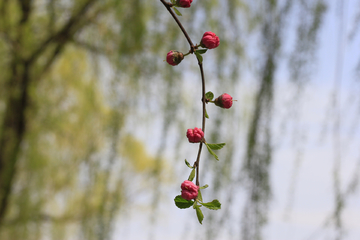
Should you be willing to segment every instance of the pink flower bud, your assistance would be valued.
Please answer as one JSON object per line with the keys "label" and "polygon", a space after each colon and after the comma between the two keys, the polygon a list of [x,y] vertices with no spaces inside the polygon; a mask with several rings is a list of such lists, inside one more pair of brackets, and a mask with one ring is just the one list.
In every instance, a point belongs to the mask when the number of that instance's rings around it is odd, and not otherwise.
{"label": "pink flower bud", "polygon": [[182,193],[181,191],[181,197],[187,200],[191,200],[196,198],[198,194],[199,186],[196,186],[193,182],[186,180],[181,184]]}
{"label": "pink flower bud", "polygon": [[196,128],[192,129],[188,129],[186,135],[190,143],[196,143],[201,142],[202,138],[204,137],[204,133],[203,133],[202,129],[194,127]]}
{"label": "pink flower bud", "polygon": [[232,105],[233,101],[231,96],[229,94],[225,93],[223,94],[217,98],[216,98],[214,102],[215,104],[216,105],[222,108],[224,108],[229,109]]}
{"label": "pink flower bud", "polygon": [[188,8],[190,7],[193,0],[177,0],[176,5],[183,8]]}
{"label": "pink flower bud", "polygon": [[168,51],[166,60],[170,65],[174,66],[178,65],[184,58],[183,53],[179,52],[175,50]]}
{"label": "pink flower bud", "polygon": [[215,33],[208,31],[209,32],[205,32],[203,36],[200,44],[201,46],[206,48],[211,49],[218,47],[220,42],[219,38]]}

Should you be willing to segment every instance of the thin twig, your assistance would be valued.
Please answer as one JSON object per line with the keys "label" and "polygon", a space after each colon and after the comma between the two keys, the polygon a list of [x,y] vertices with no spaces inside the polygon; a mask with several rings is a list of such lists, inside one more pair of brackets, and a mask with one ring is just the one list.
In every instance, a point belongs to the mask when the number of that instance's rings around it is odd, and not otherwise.
{"label": "thin twig", "polygon": [[[206,107],[205,88],[205,80],[204,73],[202,65],[198,58],[198,64],[200,69],[202,81],[202,109],[203,113],[202,118],[202,130],[205,134],[205,117]],[[197,166],[196,171],[196,185],[199,186],[200,186],[199,179],[199,175],[200,157],[203,143],[201,141],[200,144],[198,152],[198,155],[195,164]]]}
{"label": "thin twig", "polygon": [[[173,6],[171,3],[167,2],[164,0],[160,0],[172,16],[185,36],[190,46],[190,50],[189,53],[191,53],[195,52],[198,45],[194,46],[188,34],[171,8]],[[197,57],[199,67],[200,69],[202,84],[202,130],[205,134],[205,116],[206,109],[205,88],[205,78],[202,63]],[[196,185],[200,187],[199,178],[199,169],[200,159],[202,148],[203,142],[200,142],[199,147],[199,148],[196,160],[193,166],[196,168]]]}
{"label": "thin twig", "polygon": [[195,47],[186,31],[179,20],[176,15],[172,10],[172,8],[171,10],[172,4],[167,2],[164,0],[160,0],[164,5],[169,12],[172,16],[185,36],[189,44],[191,49],[190,51],[193,52],[195,51]]}
{"label": "thin twig", "polygon": [[27,61],[27,62],[31,64],[38,59],[38,58],[44,51],[48,49],[48,46],[52,43],[57,41],[61,41],[63,42],[68,39],[68,37],[73,35],[75,31],[75,27],[74,26],[78,24],[82,19],[85,13],[87,13],[92,5],[99,0],[87,0],[87,1],[82,7],[79,11],[73,14],[65,25],[57,32],[51,35],[44,41],[39,45],[38,49],[35,50],[30,56]]}

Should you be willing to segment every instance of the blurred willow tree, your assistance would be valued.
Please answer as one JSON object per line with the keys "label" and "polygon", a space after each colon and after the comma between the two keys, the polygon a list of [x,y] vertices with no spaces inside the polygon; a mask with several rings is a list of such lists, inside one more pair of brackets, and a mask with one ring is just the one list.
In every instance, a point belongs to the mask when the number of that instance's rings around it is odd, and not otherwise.
{"label": "blurred willow tree", "polygon": [[[181,67],[172,68],[163,62],[167,52],[173,48],[184,52],[188,50],[185,39],[159,1],[79,0],[0,0],[0,143],[0,239],[40,239],[48,235],[53,239],[64,239],[75,234],[84,239],[105,239],[110,238],[115,215],[122,205],[129,204],[129,179],[141,173],[150,178],[150,182],[164,180],[161,176],[166,165],[161,159],[172,127],[183,133],[185,124],[196,118],[183,113],[185,107],[194,116],[197,108],[190,103],[198,99],[187,92],[189,81],[184,78],[185,73],[198,74],[197,69],[191,68],[192,60],[181,63]],[[239,189],[238,178],[242,175],[248,195],[243,213],[242,239],[261,239],[261,228],[266,221],[267,208],[271,193],[269,178],[272,148],[270,131],[275,75],[290,14],[300,11],[297,32],[297,42],[290,62],[294,69],[292,80],[301,86],[301,74],[307,69],[317,42],[317,35],[326,7],[325,0],[263,0],[259,1],[241,0],[213,0],[208,1],[194,1],[191,8],[183,11],[182,21],[195,42],[199,40],[204,32],[211,30],[221,37],[221,43],[212,60],[205,59],[205,66],[215,66],[205,70],[211,87],[215,88],[221,84],[223,89],[233,89],[241,84],[239,79],[244,68],[252,68],[259,87],[246,120],[249,124],[245,155],[242,166],[237,169],[234,159],[236,146],[229,144],[226,160],[215,166],[207,165],[224,178],[211,178],[216,193],[226,186]],[[161,120],[159,147],[157,154],[150,154],[145,146],[129,127],[134,119],[144,124],[159,115]],[[211,117],[218,127],[208,133],[215,142],[220,135],[223,124],[220,116]],[[217,219],[210,217],[207,239],[216,239],[216,234],[210,224],[226,224],[224,217]],[[228,141],[239,139],[236,132],[227,133]],[[251,51],[258,41],[261,50],[255,54]],[[239,119],[240,112],[234,111],[234,119]],[[154,192],[154,204],[159,196],[158,192]],[[167,163],[175,165],[179,161],[175,159]],[[229,209],[225,209],[223,215],[229,214]],[[231,191],[227,195],[231,203]],[[184,72],[180,69],[191,69]]]}
{"label": "blurred willow tree", "polygon": [[[56,1],[27,0],[13,1],[1,0],[0,5],[0,50],[1,54],[0,67],[1,76],[0,83],[0,119],[1,124],[0,137],[0,239],[39,239],[47,235],[54,239],[66,239],[76,234],[85,239],[106,239],[110,235],[112,223],[117,210],[126,200],[124,177],[120,165],[127,164],[117,162],[120,142],[122,147],[133,150],[130,152],[123,151],[122,159],[129,160],[135,172],[151,171],[154,160],[147,152],[143,144],[133,136],[125,133],[121,135],[128,107],[131,103],[125,101],[128,96],[117,95],[116,90],[105,92],[100,80],[107,70],[99,70],[99,62],[101,57],[116,71],[126,71],[120,78],[131,77],[136,80],[147,58],[134,56],[145,49],[146,24],[155,5],[144,4],[139,1],[104,1],[90,0],[68,1]],[[137,80],[131,81],[122,80],[117,76],[113,84],[120,84],[136,92]]]}

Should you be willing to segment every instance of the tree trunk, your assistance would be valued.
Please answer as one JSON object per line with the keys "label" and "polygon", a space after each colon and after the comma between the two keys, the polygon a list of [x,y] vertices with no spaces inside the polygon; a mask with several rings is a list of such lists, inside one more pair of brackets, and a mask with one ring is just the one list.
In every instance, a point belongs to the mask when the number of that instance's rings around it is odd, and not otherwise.
{"label": "tree trunk", "polygon": [[16,168],[16,163],[19,155],[21,143],[24,136],[26,124],[26,119],[25,114],[27,106],[28,100],[29,70],[29,66],[27,62],[19,61],[12,64],[12,69],[13,73],[11,78],[9,79],[8,96],[6,104],[6,109],[2,129],[2,133],[0,137],[0,226],[2,225],[6,212],[12,188],[12,182],[13,184]]}

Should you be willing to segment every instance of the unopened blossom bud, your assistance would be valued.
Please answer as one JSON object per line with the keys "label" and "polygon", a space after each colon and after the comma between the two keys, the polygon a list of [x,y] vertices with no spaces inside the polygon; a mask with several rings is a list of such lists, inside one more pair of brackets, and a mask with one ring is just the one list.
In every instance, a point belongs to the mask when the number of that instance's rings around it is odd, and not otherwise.
{"label": "unopened blossom bud", "polygon": [[184,8],[188,8],[190,7],[193,0],[177,0],[176,3],[177,6]]}
{"label": "unopened blossom bud", "polygon": [[196,143],[201,142],[202,138],[204,137],[204,133],[203,133],[202,129],[194,127],[196,128],[192,129],[188,129],[186,135],[190,143]]}
{"label": "unopened blossom bud", "polygon": [[196,198],[198,194],[199,186],[196,186],[193,182],[186,180],[181,184],[182,193],[181,191],[181,197],[187,200],[191,200]]}
{"label": "unopened blossom bud", "polygon": [[174,66],[178,65],[184,58],[184,57],[183,53],[179,52],[175,50],[168,51],[166,60],[170,65]]}
{"label": "unopened blossom bud", "polygon": [[204,33],[202,39],[200,43],[201,46],[206,48],[211,49],[218,47],[220,42],[219,37],[214,33],[209,31]]}
{"label": "unopened blossom bud", "polygon": [[215,105],[220,106],[218,107],[229,109],[231,107],[233,102],[232,98],[229,94],[225,93],[223,94],[214,100]]}

